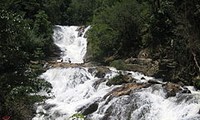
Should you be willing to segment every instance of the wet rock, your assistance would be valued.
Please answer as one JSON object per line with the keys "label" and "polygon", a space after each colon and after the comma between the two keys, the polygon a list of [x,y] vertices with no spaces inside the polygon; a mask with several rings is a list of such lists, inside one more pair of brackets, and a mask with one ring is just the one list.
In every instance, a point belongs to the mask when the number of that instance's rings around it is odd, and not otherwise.
{"label": "wet rock", "polygon": [[144,58],[128,58],[133,60],[125,60],[125,61],[127,65],[127,70],[140,72],[148,76],[151,76],[157,73],[159,69],[159,66],[157,61],[152,61],[152,59],[146,58],[148,59]]}
{"label": "wet rock", "polygon": [[96,70],[97,68],[97,72],[95,76],[95,77],[102,78],[104,78],[106,74],[106,73],[110,72],[109,68],[105,67],[97,67]]}
{"label": "wet rock", "polygon": [[129,83],[127,82],[131,81],[132,78],[126,75],[119,74],[119,75],[111,79],[109,79],[107,83],[105,84],[109,86],[114,85],[120,85],[124,83]]}
{"label": "wet rock", "polygon": [[98,103],[94,102],[96,103],[94,103],[90,105],[86,108],[81,111],[83,111],[82,114],[84,115],[88,115],[94,112],[98,109]]}
{"label": "wet rock", "polygon": [[148,58],[129,58],[125,60],[125,63],[130,64],[136,64],[143,65],[147,65],[152,63],[152,59]]}
{"label": "wet rock", "polygon": [[147,58],[151,57],[151,50],[148,48],[144,48],[146,49],[141,50],[138,55],[137,57],[140,58]]}
{"label": "wet rock", "polygon": [[124,81],[128,82],[129,83],[135,82],[137,80],[134,78],[131,77],[133,76],[127,75],[124,76]]}
{"label": "wet rock", "polygon": [[177,93],[182,91],[181,86],[177,84],[169,82],[164,85],[163,86],[163,87],[166,92],[166,96],[167,98],[170,97],[176,96]]}
{"label": "wet rock", "polygon": [[89,73],[93,74],[95,72],[96,68],[89,68],[88,71]]}
{"label": "wet rock", "polygon": [[187,103],[194,103],[199,101],[196,99],[195,98],[192,94],[179,94],[177,97],[176,103],[180,104],[184,102]]}
{"label": "wet rock", "polygon": [[178,81],[177,84],[183,87],[184,85],[185,84],[181,81]]}
{"label": "wet rock", "polygon": [[31,59],[30,63],[33,64],[39,64],[39,61],[32,61]]}
{"label": "wet rock", "polygon": [[175,72],[174,71],[177,64],[173,59],[162,59],[161,61],[160,59],[158,63],[159,69],[157,72],[157,73],[154,74],[153,77],[158,78],[162,78],[164,82],[165,81],[175,81],[175,74],[174,76]]}
{"label": "wet rock", "polygon": [[106,81],[106,79],[102,78],[103,79],[98,79],[98,80],[94,82],[92,86],[96,89],[98,88],[101,83]]}
{"label": "wet rock", "polygon": [[137,58],[131,58],[133,57],[126,59],[124,62],[128,64],[133,64],[137,63]]}
{"label": "wet rock", "polygon": [[46,110],[48,110],[56,106],[55,104],[46,104],[46,106],[45,104],[43,108]]}
{"label": "wet rock", "polygon": [[150,86],[150,84],[142,84],[132,83],[128,83],[123,85],[122,86],[115,89],[110,93],[111,95],[116,97],[119,96],[125,95],[129,95],[132,90],[141,89],[142,88],[146,88]]}
{"label": "wet rock", "polygon": [[126,83],[132,83],[138,80],[136,80],[136,79],[131,76],[131,74],[125,74],[125,75],[121,73],[119,75],[111,79],[109,79],[107,83],[105,84],[109,86],[114,85],[120,85]]}
{"label": "wet rock", "polygon": [[182,91],[180,92],[183,93],[191,93],[191,91],[187,88],[184,87]]}
{"label": "wet rock", "polygon": [[[144,99],[137,94],[137,92],[131,92],[130,95],[124,96],[120,96],[114,99],[110,100],[110,102],[105,104],[104,105],[103,107],[99,106],[99,108],[97,112],[98,113],[102,114],[102,111],[105,111],[102,118],[98,120],[143,120],[145,115],[150,112],[151,103],[147,100]],[[133,115],[134,111],[136,114],[136,112],[139,114]],[[108,107],[107,104],[110,104]],[[142,102],[144,103],[141,103]],[[105,106],[107,107],[104,107]]]}
{"label": "wet rock", "polygon": [[57,109],[55,112],[54,110],[54,114],[53,112],[52,116],[50,116],[51,120],[53,118],[54,119],[59,117],[62,116],[62,112],[61,114]]}
{"label": "wet rock", "polygon": [[148,83],[153,84],[164,84],[164,83],[158,80],[155,80],[151,79],[153,80],[148,80]]}
{"label": "wet rock", "polygon": [[106,74],[107,73],[105,73],[101,71],[100,71],[96,73],[95,77],[102,78],[104,78]]}

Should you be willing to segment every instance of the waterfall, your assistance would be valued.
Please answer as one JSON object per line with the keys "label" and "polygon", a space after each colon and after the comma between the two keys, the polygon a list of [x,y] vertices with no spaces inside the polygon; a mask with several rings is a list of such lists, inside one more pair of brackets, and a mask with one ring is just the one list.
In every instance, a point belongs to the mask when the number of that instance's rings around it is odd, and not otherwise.
{"label": "waterfall", "polygon": [[[49,93],[45,101],[37,104],[36,116],[32,120],[78,120],[84,118],[72,118],[72,116],[79,113],[84,116],[88,120],[200,120],[200,93],[192,87],[187,87],[192,93],[185,93],[181,92],[186,88],[181,87],[179,92],[173,96],[167,97],[167,92],[164,87],[166,83],[144,75],[140,73],[131,71],[122,71],[107,67],[108,70],[102,78],[97,76],[98,71],[96,67],[85,67],[77,66],[75,67],[69,67],[63,68],[59,67],[51,68],[41,75],[40,77],[51,83],[52,87],[51,93]],[[55,43],[62,51],[61,56],[62,62],[67,63],[83,63],[87,47],[87,40],[84,36],[89,27],[83,29],[82,27],[74,26],[55,26],[53,38]],[[135,81],[127,85],[113,85],[109,86],[106,84],[108,80],[120,74],[128,75]]]}
{"label": "waterfall", "polygon": [[84,29],[83,27],[73,26],[57,26],[59,25],[55,26],[53,38],[54,38],[54,43],[61,49],[62,53],[61,60],[62,58],[63,62],[78,63],[83,63],[83,60],[86,53],[87,45],[87,41],[85,37],[84,37],[86,32],[90,27],[90,26]]}

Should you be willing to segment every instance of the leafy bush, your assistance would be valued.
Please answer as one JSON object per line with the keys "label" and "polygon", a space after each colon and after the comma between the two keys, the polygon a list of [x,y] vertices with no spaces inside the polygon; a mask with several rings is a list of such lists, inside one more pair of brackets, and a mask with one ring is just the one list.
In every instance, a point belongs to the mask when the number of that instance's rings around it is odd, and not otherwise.
{"label": "leafy bush", "polygon": [[74,120],[77,120],[75,119],[80,120],[86,120],[84,115],[80,113],[77,113],[73,114],[70,118]]}
{"label": "leafy bush", "polygon": [[120,74],[111,79],[109,79],[107,83],[105,84],[109,86],[114,85],[120,85],[124,83],[127,83],[126,78],[127,80],[127,76],[123,75],[121,74],[123,73],[118,73]]}
{"label": "leafy bush", "polygon": [[126,70],[127,69],[127,65],[125,64],[123,60],[115,60],[111,62],[110,65],[111,66],[116,68],[117,69],[122,70]]}
{"label": "leafy bush", "polygon": [[[50,85],[43,80],[37,80],[38,75],[42,73],[42,66],[40,62],[44,57],[47,53],[44,47],[52,46],[50,42],[44,42],[50,40],[48,36],[51,36],[50,32],[51,28],[50,24],[45,24],[48,23],[46,19],[41,17],[46,15],[41,13],[38,19],[36,20],[37,24],[34,30],[42,30],[44,33],[40,36],[37,32],[32,29],[30,24],[28,20],[24,19],[22,15],[6,10],[0,10],[0,32],[1,30],[0,37],[1,41],[0,42],[0,89],[1,87],[0,95],[0,104],[2,105],[2,109],[0,109],[0,115],[10,115],[14,117],[21,120],[25,119],[29,119],[33,114],[33,102],[31,102],[33,98],[29,96],[30,93],[34,93],[39,91],[39,90],[43,89],[48,91],[50,86]],[[31,60],[37,61],[39,65],[31,65]],[[46,31],[43,29],[49,29]],[[23,114],[26,112],[26,115]]]}
{"label": "leafy bush", "polygon": [[198,80],[195,80],[194,86],[196,87],[194,88],[200,89],[200,79],[196,79]]}
{"label": "leafy bush", "polygon": [[141,35],[141,27],[144,26],[145,22],[147,16],[148,18],[148,6],[145,4],[141,4],[139,3],[135,0],[123,0],[125,1],[115,2],[115,4],[111,6],[113,7],[106,7],[96,15],[94,16],[91,30],[89,31],[88,42],[89,40],[88,51],[95,59],[96,60],[103,61],[106,57],[115,56],[121,57],[136,56],[136,55],[142,44]]}

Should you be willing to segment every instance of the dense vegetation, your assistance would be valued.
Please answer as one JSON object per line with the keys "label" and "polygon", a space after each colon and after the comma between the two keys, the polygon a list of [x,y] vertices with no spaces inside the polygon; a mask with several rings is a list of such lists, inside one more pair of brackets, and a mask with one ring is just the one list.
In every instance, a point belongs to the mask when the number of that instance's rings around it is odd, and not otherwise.
{"label": "dense vegetation", "polygon": [[146,54],[145,58],[150,58],[162,64],[161,60],[166,60],[170,61],[174,63],[172,68],[165,73],[168,77],[167,79],[171,81],[178,82],[182,82],[186,84],[195,85],[198,87],[199,83],[200,65],[200,33],[199,35],[200,26],[199,22],[200,18],[200,1],[198,0],[187,1],[175,0],[122,0],[117,2],[110,6],[105,7],[93,15],[92,28],[89,34],[89,51],[93,59],[102,63],[107,64],[116,59],[126,59],[132,57],[137,58],[140,51],[144,50],[148,51]]}
{"label": "dense vegetation", "polygon": [[112,64],[118,64],[117,59],[122,59],[119,63],[124,70],[126,68],[122,64],[124,59],[132,57],[137,57],[141,50],[149,50],[147,57],[160,62],[164,59],[172,60],[175,64],[168,74],[170,80],[177,82],[181,81],[186,84],[195,85],[200,88],[199,76],[200,72],[200,0],[112,0],[52,0],[48,1],[44,0],[1,0],[0,3],[0,74],[0,118],[5,115],[9,115],[16,119],[23,120],[30,119],[33,115],[32,107],[34,102],[42,98],[35,95],[30,95],[30,93],[35,93],[42,89],[50,85],[36,77],[42,72],[42,65],[47,58],[54,52],[56,48],[53,44],[52,35],[53,31],[52,29],[54,24],[69,25],[89,25],[93,26],[88,34],[89,43],[88,52],[92,57],[93,60],[106,64],[110,64],[110,61],[116,61]]}
{"label": "dense vegetation", "polygon": [[0,31],[1,29],[0,38],[0,89],[1,87],[0,96],[0,118],[5,115],[11,116],[15,119],[21,120],[26,119],[31,119],[33,115],[33,103],[43,98],[36,95],[30,95],[30,93],[35,93],[42,89],[46,89],[46,87],[50,87],[49,84],[44,81],[37,78],[42,71],[43,60],[44,60],[53,52],[52,50],[56,48],[53,44],[52,35],[53,31],[52,26],[53,21],[50,21],[49,17],[42,6],[45,4],[40,4],[35,1],[27,1],[23,2],[19,0],[13,1],[1,1],[0,3],[1,7],[0,12]]}

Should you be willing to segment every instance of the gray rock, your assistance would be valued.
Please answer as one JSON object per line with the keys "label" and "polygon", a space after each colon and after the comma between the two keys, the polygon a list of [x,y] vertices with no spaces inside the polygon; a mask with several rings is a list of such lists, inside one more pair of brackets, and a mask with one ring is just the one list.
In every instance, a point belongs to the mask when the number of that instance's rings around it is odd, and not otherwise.
{"label": "gray rock", "polygon": [[87,107],[88,108],[83,109],[82,115],[83,114],[84,115],[88,115],[94,112],[98,109],[98,102],[97,104],[96,102],[92,104]]}

